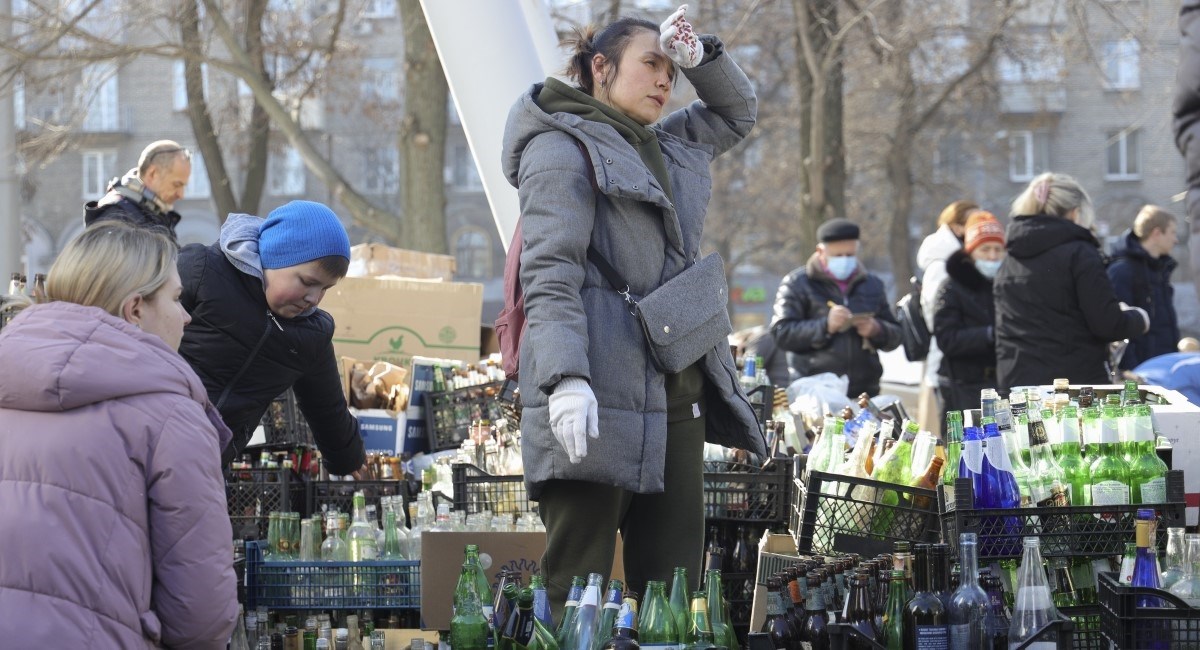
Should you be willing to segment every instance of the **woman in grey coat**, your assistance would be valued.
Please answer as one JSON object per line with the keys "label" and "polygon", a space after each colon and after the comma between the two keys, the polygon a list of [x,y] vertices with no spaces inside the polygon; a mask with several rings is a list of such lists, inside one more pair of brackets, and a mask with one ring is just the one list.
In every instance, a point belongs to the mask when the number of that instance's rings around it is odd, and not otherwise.
{"label": "woman in grey coat", "polygon": [[[543,563],[552,602],[564,602],[572,575],[609,574],[618,530],[624,541],[624,567],[629,588],[643,594],[647,579],[668,580],[674,566],[687,566],[692,590],[698,586],[704,530],[702,455],[704,440],[765,455],[765,442],[753,411],[739,388],[729,346],[719,344],[683,372],[666,376],[651,363],[643,333],[624,300],[587,257],[590,244],[626,279],[635,301],[653,291],[697,260],[711,185],[709,164],[747,135],[755,122],[756,98],[748,80],[715,36],[695,36],[683,15],[683,6],[661,28],[645,20],[627,18],[579,33],[567,71],[577,87],[551,77],[522,94],[512,109],[506,126],[503,163],[509,180],[519,189],[524,243],[520,259],[527,328],[519,356],[525,479],[549,533]],[[658,120],[675,84],[678,65],[701,99]]]}

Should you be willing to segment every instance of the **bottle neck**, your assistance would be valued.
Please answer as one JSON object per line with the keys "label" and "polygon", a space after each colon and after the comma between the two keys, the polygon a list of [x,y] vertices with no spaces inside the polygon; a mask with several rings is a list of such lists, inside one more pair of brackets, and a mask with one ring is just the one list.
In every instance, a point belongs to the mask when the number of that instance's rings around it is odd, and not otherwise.
{"label": "bottle neck", "polygon": [[961,559],[960,586],[967,584],[978,585],[978,564],[977,543],[960,543]]}

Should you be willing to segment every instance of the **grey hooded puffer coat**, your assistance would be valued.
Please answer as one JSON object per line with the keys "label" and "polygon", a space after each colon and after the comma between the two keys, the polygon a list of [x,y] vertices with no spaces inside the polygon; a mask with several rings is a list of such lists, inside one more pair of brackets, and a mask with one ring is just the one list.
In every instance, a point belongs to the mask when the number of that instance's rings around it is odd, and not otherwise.
{"label": "grey hooded puffer coat", "polygon": [[[625,303],[585,255],[590,243],[628,280],[633,298],[640,299],[685,269],[700,253],[700,242],[711,189],[710,162],[748,135],[756,119],[756,99],[749,81],[714,36],[704,36],[707,58],[697,67],[682,71],[701,99],[670,114],[654,127],[668,170],[673,203],[631,145],[611,126],[565,113],[546,114],[536,102],[542,83],[523,93],[511,110],[504,135],[503,166],[508,179],[519,190],[523,237],[520,277],[524,293],[527,328],[520,354],[524,473],[532,497],[537,499],[543,482],[553,479],[585,480],[643,493],[662,492],[667,432],[666,394],[663,374],[650,362],[643,333]],[[719,344],[700,361],[708,384],[706,420],[707,441],[764,455],[765,442],[755,414],[739,387],[729,346]],[[599,405],[599,439],[588,441],[588,456],[573,465],[549,428],[548,398],[558,381],[571,375],[589,380]],[[596,178],[588,180],[589,169],[573,139],[584,143]]]}

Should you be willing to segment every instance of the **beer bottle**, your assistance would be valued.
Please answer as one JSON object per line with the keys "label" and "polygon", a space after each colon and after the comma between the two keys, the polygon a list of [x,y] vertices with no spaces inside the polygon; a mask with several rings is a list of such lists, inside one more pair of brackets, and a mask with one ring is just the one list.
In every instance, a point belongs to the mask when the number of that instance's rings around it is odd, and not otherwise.
{"label": "beer bottle", "polygon": [[472,560],[471,552],[472,546],[468,546],[454,597],[454,614],[450,623],[450,631],[455,650],[486,650],[490,633],[489,623],[483,609],[483,600],[477,586],[475,564]]}
{"label": "beer bottle", "polygon": [[621,580],[615,578],[610,580],[609,586],[601,612],[597,631],[593,639],[593,647],[597,650],[611,637],[616,620],[623,601],[623,594],[624,586]]}
{"label": "beer bottle", "polygon": [[[949,647],[949,619],[941,600],[933,588],[931,581],[931,570],[932,560],[929,546],[925,544],[917,544],[915,554],[914,578],[916,582],[914,596],[905,606],[903,618],[905,650],[916,650],[923,647]],[[996,440],[1002,440],[997,433]]]}
{"label": "beer bottle", "polygon": [[[846,613],[843,623],[855,628],[868,642],[878,639],[879,631],[876,627],[874,614],[869,593],[869,579],[867,569],[855,573],[851,583],[847,602]],[[868,650],[873,646],[857,637],[850,637],[847,644],[847,648]]]}
{"label": "beer bottle", "polygon": [[907,583],[904,569],[893,569],[890,573],[889,591],[883,616],[883,626],[880,631],[878,642],[889,650],[903,650],[905,633],[904,620],[904,614],[907,597]]}
{"label": "beer bottle", "polygon": [[637,624],[638,615],[637,602],[637,595],[632,592],[626,592],[615,622],[614,630],[611,636],[601,645],[600,650],[639,650],[640,648]]}
{"label": "beer bottle", "polygon": [[689,604],[688,600],[689,586],[686,567],[675,567],[669,602],[674,615],[678,637],[677,642],[683,644],[685,635],[689,627]]}
{"label": "beer bottle", "polygon": [[1029,409],[1028,414],[1029,421],[1028,427],[1031,462],[1029,481],[1032,499],[1035,505],[1040,508],[1049,507],[1066,507],[1071,504],[1070,485],[1065,479],[1065,472],[1054,459],[1040,409]]}
{"label": "beer bottle", "polygon": [[723,646],[732,650],[736,650],[738,646],[737,640],[728,613],[728,607],[723,595],[721,575],[720,570],[710,569],[706,574],[706,591],[709,610],[709,619],[713,630],[714,642],[719,646]]}
{"label": "beer bottle", "polygon": [[579,576],[573,576],[564,609],[564,613],[555,636],[557,642],[560,648],[564,647],[569,633],[573,626],[575,614],[586,584],[585,580]]}
{"label": "beer bottle", "polygon": [[500,607],[494,607],[493,637],[496,650],[512,650],[517,630],[519,613],[517,600],[519,592],[518,583],[508,581],[510,576],[505,571],[501,578],[504,582],[496,602]]}
{"label": "beer bottle", "polygon": [[640,611],[638,624],[641,647],[651,650],[676,650],[680,637],[676,627],[676,619],[667,599],[665,581],[647,581],[647,593]]}
{"label": "beer bottle", "polygon": [[530,589],[532,590],[533,604],[533,610],[534,614],[543,625],[548,628],[553,628],[553,620],[547,592],[543,575],[539,573],[536,573],[531,576],[530,583]]}
{"label": "beer bottle", "polygon": [[[1127,465],[1120,453],[1120,442],[1116,424],[1116,407],[1106,406],[1100,428],[1100,436],[1096,458],[1091,464],[1089,489],[1092,505],[1097,506],[1130,504],[1129,476]],[[1113,512],[1097,514],[1096,517],[1107,523],[1117,523],[1119,516]]]}
{"label": "beer bottle", "polygon": [[822,589],[822,580],[819,572],[811,572],[807,574],[808,590],[808,597],[805,602],[806,618],[804,636],[807,640],[812,650],[827,650],[830,646],[827,626],[830,620],[824,600],[826,591]]}
{"label": "beer bottle", "polygon": [[1155,450],[1156,438],[1154,433],[1150,406],[1143,404],[1126,407],[1126,417],[1130,420],[1133,437],[1131,441],[1131,452],[1133,459],[1129,469],[1131,493],[1131,504],[1157,504],[1166,502],[1166,474],[1169,469],[1163,460],[1159,458]]}
{"label": "beer bottle", "polygon": [[692,594],[688,630],[684,638],[683,650],[712,650],[716,648],[712,629],[708,616],[708,605],[706,596],[703,591],[696,591]]}
{"label": "beer bottle", "polygon": [[1090,495],[1087,487],[1089,479],[1089,468],[1081,455],[1078,411],[1076,407],[1066,405],[1061,412],[1062,419],[1060,423],[1062,442],[1056,453],[1058,466],[1063,470],[1064,479],[1070,486],[1070,498],[1072,506],[1090,505]]}

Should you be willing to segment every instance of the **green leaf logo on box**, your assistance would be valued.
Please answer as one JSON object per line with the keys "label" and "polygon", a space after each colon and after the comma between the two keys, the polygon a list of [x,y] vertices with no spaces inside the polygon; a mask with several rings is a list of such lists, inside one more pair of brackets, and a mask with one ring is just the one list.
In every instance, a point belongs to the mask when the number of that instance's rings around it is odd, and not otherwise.
{"label": "green leaf logo on box", "polygon": [[388,339],[389,346],[393,352],[398,352],[401,348],[403,344],[404,338],[403,334],[400,336]]}

